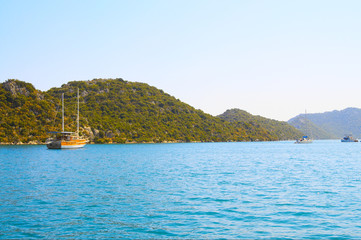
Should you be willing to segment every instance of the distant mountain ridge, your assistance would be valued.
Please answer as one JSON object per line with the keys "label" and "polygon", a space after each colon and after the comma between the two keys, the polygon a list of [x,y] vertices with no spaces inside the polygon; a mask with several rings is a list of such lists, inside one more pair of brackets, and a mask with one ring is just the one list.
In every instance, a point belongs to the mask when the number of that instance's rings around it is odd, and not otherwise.
{"label": "distant mountain ridge", "polygon": [[[323,139],[342,138],[346,134],[352,134],[356,138],[361,138],[361,109],[357,108],[350,107],[343,110],[337,110],[321,113],[307,114],[306,119],[312,123],[311,131],[315,139]],[[289,120],[288,123],[304,132],[306,131],[307,127],[305,123],[305,115],[301,114]]]}

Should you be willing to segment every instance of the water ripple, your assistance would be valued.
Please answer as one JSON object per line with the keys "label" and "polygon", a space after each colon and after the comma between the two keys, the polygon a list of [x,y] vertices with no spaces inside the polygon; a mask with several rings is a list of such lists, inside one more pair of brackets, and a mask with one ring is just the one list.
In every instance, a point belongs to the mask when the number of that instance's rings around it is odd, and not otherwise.
{"label": "water ripple", "polygon": [[183,238],[190,239],[257,239],[261,238],[282,239],[361,239],[361,225],[358,220],[361,213],[360,149],[358,144],[347,145],[334,141],[315,141],[311,146],[299,146],[289,142],[170,144],[104,145],[90,145],[79,151],[50,151],[41,146],[0,146],[0,220],[0,239],[28,239],[47,238],[51,239],[76,238],[171,239]]}

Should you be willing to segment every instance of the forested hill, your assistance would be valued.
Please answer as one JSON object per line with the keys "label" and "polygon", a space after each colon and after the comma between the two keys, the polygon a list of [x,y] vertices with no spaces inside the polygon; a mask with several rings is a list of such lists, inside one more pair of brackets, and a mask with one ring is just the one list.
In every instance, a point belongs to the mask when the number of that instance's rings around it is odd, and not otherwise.
{"label": "forested hill", "polygon": [[55,105],[52,97],[45,93],[35,89],[31,84],[16,80],[8,80],[7,82],[0,84],[0,143],[17,143],[22,142],[26,143],[33,142],[35,143],[42,142],[46,139],[48,130],[55,130],[54,125],[56,114],[55,107],[59,102]]}
{"label": "forested hill", "polygon": [[199,141],[203,142],[216,141],[252,141],[259,140],[264,141],[294,138],[287,133],[278,135],[259,124],[252,122],[229,122],[217,117],[212,116],[190,106],[156,88],[143,83],[129,82],[122,79],[96,79],[89,81],[74,81],[63,85],[59,88],[53,88],[45,92],[35,89],[31,84],[16,80],[9,80],[0,84],[0,143],[21,143],[35,142],[40,143],[46,141],[48,131],[61,130],[61,94],[64,93],[65,109],[65,131],[76,131],[76,91],[79,87],[80,97],[80,134],[87,136],[92,141],[101,143],[108,142],[124,143],[129,142],[188,142]]}
{"label": "forested hill", "polygon": [[262,126],[264,128],[269,132],[276,136],[280,139],[297,139],[304,134],[297,129],[286,122],[274,120],[259,116],[255,116],[243,110],[237,109],[231,109],[218,116],[219,117],[230,122],[243,122],[251,124],[258,126]]}

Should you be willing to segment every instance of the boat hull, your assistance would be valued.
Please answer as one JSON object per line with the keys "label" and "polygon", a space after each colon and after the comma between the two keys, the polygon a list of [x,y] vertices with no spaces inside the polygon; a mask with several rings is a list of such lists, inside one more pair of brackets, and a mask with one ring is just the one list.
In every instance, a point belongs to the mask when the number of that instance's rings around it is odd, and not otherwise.
{"label": "boat hull", "polygon": [[61,149],[61,142],[60,140],[58,141],[53,141],[46,144],[48,149]]}
{"label": "boat hull", "polygon": [[299,144],[304,144],[311,143],[314,141],[311,139],[307,137],[309,136],[304,136],[300,139],[296,140],[296,142],[294,143]]}
{"label": "boat hull", "polygon": [[81,148],[85,146],[85,144],[76,144],[72,145],[64,145],[66,146],[62,145],[61,148],[62,149],[72,149]]}
{"label": "boat hull", "polygon": [[61,144],[61,148],[64,149],[68,149],[81,148],[85,146],[86,142],[86,140],[82,139],[78,139],[78,140],[62,141]]}
{"label": "boat hull", "polygon": [[59,141],[54,141],[47,143],[48,150],[49,149],[72,149],[81,148],[85,146],[86,144],[86,140],[75,140],[71,141],[57,140]]}
{"label": "boat hull", "polygon": [[308,140],[306,141],[297,141],[294,143],[299,144],[308,144],[314,142],[312,140]]}

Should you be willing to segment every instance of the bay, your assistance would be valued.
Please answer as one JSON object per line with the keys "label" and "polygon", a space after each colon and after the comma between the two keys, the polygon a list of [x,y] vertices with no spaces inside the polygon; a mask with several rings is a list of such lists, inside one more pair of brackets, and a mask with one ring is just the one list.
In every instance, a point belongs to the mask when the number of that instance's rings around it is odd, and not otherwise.
{"label": "bay", "polygon": [[361,144],[327,140],[303,145],[290,142],[198,143],[106,145],[89,145],[79,150],[47,150],[45,146],[0,146],[0,239],[35,239],[39,238],[100,239],[118,238],[131,239],[185,238],[200,239],[206,238],[219,239],[255,239],[264,238],[317,239],[324,238],[350,239],[361,238],[361,223],[359,219],[361,212]]}

